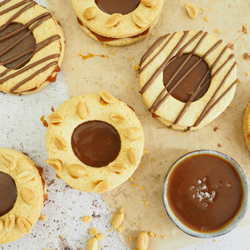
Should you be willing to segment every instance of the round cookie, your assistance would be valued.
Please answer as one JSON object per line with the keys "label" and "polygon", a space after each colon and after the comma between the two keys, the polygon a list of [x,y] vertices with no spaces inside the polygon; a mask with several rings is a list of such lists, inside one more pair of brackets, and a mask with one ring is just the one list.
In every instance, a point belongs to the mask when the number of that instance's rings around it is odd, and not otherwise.
{"label": "round cookie", "polygon": [[0,5],[0,80],[0,92],[16,95],[20,95],[36,93],[55,80],[63,59],[65,44],[63,32],[61,27],[54,18],[50,12],[32,0],[4,0]]}
{"label": "round cookie", "polygon": [[140,92],[147,106],[152,113],[153,117],[157,117],[162,123],[171,128],[178,130],[198,130],[210,123],[226,109],[232,100],[236,89],[237,79],[237,71],[234,56],[224,43],[216,37],[203,31],[187,31],[183,32],[177,32],[160,37],[143,56],[140,63]]}
{"label": "round cookie", "polygon": [[46,162],[55,169],[60,178],[73,188],[86,192],[92,192],[101,193],[105,191],[113,189],[128,179],[136,169],[141,159],[143,153],[144,141],[143,129],[139,120],[132,109],[123,102],[115,98],[109,93],[101,90],[99,94],[89,94],[77,96],[70,99],[65,102],[53,113],[48,116],[49,124],[46,137],[46,144],[49,159]]}
{"label": "round cookie", "polygon": [[102,0],[90,0],[86,1],[76,0],[71,0],[73,8],[77,16],[78,22],[85,33],[94,39],[103,43],[114,46],[120,46],[132,44],[146,38],[147,34],[151,31],[157,22],[163,6],[164,0],[108,0],[110,1]]}
{"label": "round cookie", "polygon": [[0,213],[0,245],[3,244],[14,241],[20,238],[25,234],[29,233],[37,221],[40,216],[42,208],[47,196],[41,169],[35,165],[35,163],[27,156],[13,149],[0,148],[0,196],[1,200]]}
{"label": "round cookie", "polygon": [[244,119],[243,129],[245,138],[246,144],[250,151],[250,104],[248,104],[248,105],[245,112]]}

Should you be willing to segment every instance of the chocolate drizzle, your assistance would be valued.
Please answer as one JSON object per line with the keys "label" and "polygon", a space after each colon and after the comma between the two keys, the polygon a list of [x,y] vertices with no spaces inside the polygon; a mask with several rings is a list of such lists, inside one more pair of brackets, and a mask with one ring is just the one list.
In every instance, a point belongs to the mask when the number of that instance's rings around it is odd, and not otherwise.
{"label": "chocolate drizzle", "polygon": [[[172,94],[174,90],[182,84],[187,83],[185,81],[196,68],[202,66],[199,64],[223,42],[220,40],[213,45],[199,60],[192,60],[195,53],[205,39],[208,33],[200,31],[181,48],[178,51],[178,49],[187,37],[189,31],[184,31],[183,35],[177,44],[166,59],[153,74],[142,88],[140,92],[141,94],[145,93],[157,77],[162,72],[175,60],[183,56],[184,50],[195,40],[201,35],[198,42],[190,53],[186,54],[185,58],[172,74],[164,84],[163,89],[149,109],[152,113],[156,112],[159,108],[167,99]],[[197,100],[202,96],[209,85],[211,80],[217,75],[228,62],[235,57],[232,53],[223,64],[211,75],[212,71],[218,63],[227,50],[227,45],[224,48],[211,66],[206,70],[193,91],[190,92],[189,97],[185,102],[186,102],[184,106],[173,123],[174,125],[178,124],[181,119],[189,108],[192,102]],[[211,110],[233,87],[237,83],[236,79],[227,90],[219,96],[217,100],[213,103],[228,77],[236,65],[235,61],[220,84],[192,127],[198,126]],[[158,46],[160,46],[169,35],[169,34],[158,39],[143,56],[140,63],[142,65],[145,60],[149,57]],[[140,73],[158,56],[171,41],[176,33],[173,33],[168,40],[156,54],[141,68]],[[190,131],[190,128],[186,129]],[[185,65],[185,70],[183,70]]]}
{"label": "chocolate drizzle", "polygon": [[[52,36],[37,44],[32,44],[28,46],[29,40],[27,40],[30,36],[34,37],[33,36],[32,32],[39,26],[44,22],[52,17],[51,13],[46,12],[34,18],[28,22],[24,25],[17,23],[11,22],[14,20],[26,11],[32,7],[37,4],[31,0],[24,0],[0,12],[0,16],[24,5],[26,5],[15,13],[0,29],[0,43],[4,42],[5,45],[2,51],[0,51],[0,65],[7,67],[7,69],[0,73],[0,84],[2,84],[6,81],[32,68],[49,60],[58,58],[61,54],[55,54],[48,56],[29,65],[24,67],[36,53],[53,42],[61,38],[60,35],[56,35]],[[15,94],[15,91],[21,86],[39,74],[45,71],[49,68],[58,65],[58,60],[51,62],[46,65],[18,83],[10,90],[10,94],[11,93]],[[12,74],[8,75],[7,77],[3,78],[6,74],[13,70],[18,70],[16,69],[22,68],[21,69]],[[0,4],[0,8],[9,1],[7,0]],[[18,37],[14,40],[13,37]]]}

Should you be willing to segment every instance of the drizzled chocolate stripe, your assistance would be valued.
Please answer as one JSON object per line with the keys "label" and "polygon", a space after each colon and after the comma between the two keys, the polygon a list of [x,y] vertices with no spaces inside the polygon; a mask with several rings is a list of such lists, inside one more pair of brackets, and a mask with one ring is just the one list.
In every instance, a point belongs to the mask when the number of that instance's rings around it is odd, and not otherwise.
{"label": "drizzled chocolate stripe", "polygon": [[[204,54],[204,56],[199,59],[195,64],[191,66],[181,78],[162,99],[151,108],[149,109],[155,112],[171,94],[185,78],[188,74],[190,74],[192,70],[196,68],[201,61],[208,55],[212,52],[221,44],[222,40],[219,40],[213,47]],[[187,110],[185,109],[192,104],[191,103],[195,98],[202,90],[203,89],[201,86],[205,87],[204,81],[213,68],[214,67],[210,67],[210,68],[203,77],[188,101],[184,107],[182,112],[181,111],[181,115],[185,114],[183,112]],[[163,92],[165,91],[171,82],[177,74],[195,52],[200,45],[204,40],[204,39],[207,35],[207,33],[204,33],[204,34],[194,49],[189,55],[182,65],[181,64],[178,70],[177,68],[177,73],[172,77],[163,90]]]}
{"label": "drizzled chocolate stripe", "polygon": [[0,7],[1,7],[7,3],[11,1],[12,0],[6,0],[0,3]]}
{"label": "drizzled chocolate stripe", "polygon": [[[174,90],[181,82],[192,70],[200,61],[199,61],[188,70],[181,78],[169,91],[163,98],[163,96],[168,87],[172,81],[183,67],[194,53],[195,53],[201,43],[205,38],[207,35],[207,31],[201,38],[193,50],[188,56],[185,60],[176,71],[170,79],[166,84],[162,91],[150,108],[150,111],[156,111],[161,104],[169,97]],[[185,44],[179,51],[178,53],[181,57],[182,53],[187,46]],[[190,44],[196,39],[192,39],[187,43]],[[199,36],[200,32],[193,37],[196,38]]]}
{"label": "drizzled chocolate stripe", "polygon": [[[170,34],[165,34],[167,35],[163,36],[156,40],[156,41],[143,56],[141,59],[140,63],[140,67],[144,61],[150,56],[155,49],[156,48],[167,38]],[[150,61],[154,60],[155,58],[158,54],[159,53],[166,47],[167,43],[162,48]],[[143,68],[145,68],[147,64],[142,68],[140,70],[141,73],[143,70]]]}
{"label": "drizzled chocolate stripe", "polygon": [[[28,30],[24,35],[20,35],[17,41],[13,42],[0,52],[0,56],[3,56],[19,44],[27,37],[39,26],[47,20],[53,17],[50,12],[46,12],[34,18],[20,28],[17,29],[6,34],[0,37],[0,42],[9,39],[27,29]],[[15,62],[19,63],[10,67],[1,73],[0,72],[0,77],[2,77],[12,70],[15,70],[21,67],[31,59],[34,55],[36,53],[56,40],[61,39],[60,35],[54,35],[43,41],[38,44],[32,49],[25,48],[20,54],[14,54],[6,60],[1,62],[0,65],[6,65]],[[25,5],[24,7],[16,12],[0,29],[0,32],[3,31],[18,17],[36,4],[33,0],[24,0],[0,12],[0,16],[19,7]],[[53,59],[60,57],[60,54],[54,54],[33,63],[26,67],[24,67],[16,72],[0,80],[0,84],[2,84],[6,81],[34,67],[48,60]],[[50,63],[45,66],[37,71],[27,78],[18,83],[9,92],[13,93],[22,85],[33,78],[40,73],[53,66],[58,64],[58,60]],[[9,0],[6,0],[0,4],[0,7],[9,2]],[[17,61],[19,59],[25,57],[21,62]],[[34,25],[31,27],[29,26]]]}
{"label": "drizzled chocolate stripe", "polygon": [[[143,87],[140,92],[142,94],[150,87],[156,78],[167,66],[170,60],[181,45],[182,43],[185,39],[189,32],[185,31],[181,39],[180,40],[171,52],[167,58],[161,65],[157,70],[151,77],[148,81]],[[175,34],[175,33],[169,38],[170,41]]]}
{"label": "drizzled chocolate stripe", "polygon": [[[207,32],[202,35],[202,36],[193,50],[189,53],[187,57],[173,74],[163,88],[163,89],[149,109],[152,112],[156,112],[160,106],[164,103],[171,94],[192,70],[194,70],[202,60],[216,49],[222,42],[222,40],[220,40],[213,45],[198,61],[189,68],[186,71],[181,77],[171,88],[165,96],[164,93],[173,80],[184,66],[195,53],[204,40],[207,35]],[[214,62],[203,76],[181,111],[177,117],[173,124],[177,124],[183,116],[187,111],[191,104],[199,94],[207,85],[225,66],[230,60],[235,57],[232,53],[228,58],[213,74],[208,80],[206,80],[208,76],[214,68],[218,63],[227,50],[227,46],[226,45]],[[235,80],[231,86],[222,94],[218,98],[212,105],[213,100],[214,101],[225,82],[236,65],[236,61],[230,69],[220,84],[211,98],[202,112],[198,118],[195,122],[193,126],[194,127],[198,126],[216,104],[234,87],[238,80]],[[200,31],[176,53],[175,58],[172,58],[169,60],[170,55],[172,56],[176,51],[176,47],[172,50],[168,58],[165,61],[156,71],[151,77],[141,90],[141,94],[145,93],[145,92],[151,85],[155,79],[169,64],[172,60],[181,56],[186,48],[195,40],[197,39],[199,35],[204,32]],[[160,38],[151,46],[150,51],[146,52],[141,61],[142,64],[151,53],[162,43],[164,39]],[[143,70],[160,54],[162,50],[160,50],[143,68]],[[181,42],[183,42],[183,37],[182,38],[176,46]],[[169,39],[168,42],[173,38],[173,34]],[[185,31],[183,36],[187,33]]]}
{"label": "drizzled chocolate stripe", "polygon": [[[36,45],[36,47],[34,51],[34,54],[39,51],[43,48],[50,44],[52,42],[61,38],[60,37],[59,35],[55,35],[43,41]],[[27,70],[30,69],[31,66],[35,64],[34,63],[22,69],[17,72],[13,73],[15,74],[10,75],[6,78],[2,79],[0,79],[0,84],[3,84],[3,82],[11,78],[16,76],[21,73],[22,73]],[[1,73],[0,76],[1,77],[8,73],[10,71],[14,69],[20,68],[19,67],[19,66],[27,61],[29,61],[32,56],[33,58],[33,55],[31,55],[23,61],[19,63],[16,67],[12,68],[10,68]],[[57,58],[58,57],[61,55],[57,54]],[[36,63],[35,67],[37,65]]]}
{"label": "drizzled chocolate stripe", "polygon": [[52,15],[48,12],[46,12],[42,14],[28,22],[28,23],[21,28],[14,31],[2,37],[0,37],[0,42],[12,36],[13,36],[29,27],[31,25],[35,22],[42,18],[42,17],[46,16],[50,16]]}
{"label": "drizzled chocolate stripe", "polygon": [[22,85],[28,81],[32,79],[38,74],[42,73],[43,72],[49,68],[55,65],[57,65],[57,61],[53,61],[55,62],[52,62],[48,64],[42,68],[37,71],[33,74],[19,83],[14,87],[10,90],[10,93],[12,93]]}

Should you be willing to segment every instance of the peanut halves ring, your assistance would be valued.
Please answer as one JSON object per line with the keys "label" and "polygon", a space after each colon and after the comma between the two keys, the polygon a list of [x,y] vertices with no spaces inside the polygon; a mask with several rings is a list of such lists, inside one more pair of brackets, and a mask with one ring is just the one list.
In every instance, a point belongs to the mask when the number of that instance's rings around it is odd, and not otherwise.
{"label": "peanut halves ring", "polygon": [[108,191],[116,187],[128,179],[133,173],[140,163],[143,152],[144,144],[144,136],[142,126],[134,111],[123,102],[117,99],[110,93],[102,89],[98,94],[88,94],[74,97],[61,104],[54,114],[60,114],[64,119],[59,123],[50,122],[47,132],[46,141],[48,155],[47,164],[53,167],[61,179],[65,181],[70,186],[81,191],[101,193]]}
{"label": "peanut halves ring", "polygon": [[113,46],[119,46],[128,45],[143,40],[151,31],[156,24],[161,13],[164,2],[164,0],[128,0],[124,1],[110,0],[109,1],[103,0],[94,1],[96,0],[81,1],[77,0],[71,0],[72,5],[76,15],[76,17],[80,26],[85,33],[92,38],[100,42]]}
{"label": "peanut halves ring", "polygon": [[35,224],[40,216],[43,205],[46,198],[45,185],[43,185],[44,180],[42,180],[42,168],[36,166],[34,162],[26,155],[12,149],[0,148],[0,197],[2,198],[0,208],[0,245],[14,241],[20,238],[25,234],[30,233],[32,228]]}

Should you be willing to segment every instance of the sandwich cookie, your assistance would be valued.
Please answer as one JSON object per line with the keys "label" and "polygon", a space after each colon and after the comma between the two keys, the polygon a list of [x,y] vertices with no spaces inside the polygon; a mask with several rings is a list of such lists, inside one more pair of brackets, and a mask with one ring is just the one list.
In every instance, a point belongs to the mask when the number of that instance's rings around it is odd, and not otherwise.
{"label": "sandwich cookie", "polygon": [[123,102],[115,98],[106,91],[100,91],[100,94],[89,94],[77,96],[70,99],[65,102],[53,113],[48,116],[49,125],[47,130],[46,141],[48,156],[47,164],[53,167],[60,178],[73,188],[86,192],[92,192],[101,193],[112,189],[124,182],[133,174],[141,160],[144,146],[144,138],[142,126],[134,111]]}
{"label": "sandwich cookie", "polygon": [[182,32],[177,32],[160,37],[143,56],[140,63],[140,92],[147,106],[152,113],[153,117],[155,117],[168,127],[178,130],[198,130],[210,123],[224,111],[228,107],[232,100],[235,93],[237,82],[237,71],[234,56],[224,43],[216,37],[203,31],[186,31]]}
{"label": "sandwich cookie", "polygon": [[120,46],[131,44],[146,38],[147,34],[151,31],[157,22],[163,6],[164,0],[108,0],[110,1],[102,0],[90,0],[86,1],[76,0],[71,0],[73,8],[77,16],[78,22],[85,33],[96,40],[109,45]]}
{"label": "sandwich cookie", "polygon": [[6,93],[16,95],[32,94],[41,90],[51,82],[55,81],[63,59],[64,53],[64,38],[62,29],[52,15],[52,14],[32,0],[4,0],[0,5],[0,91]]}
{"label": "sandwich cookie", "polygon": [[36,223],[40,216],[43,205],[47,198],[45,182],[43,176],[42,168],[36,166],[34,162],[27,156],[13,149],[0,148],[0,197],[1,201],[0,212],[0,244],[3,244],[14,241],[20,238],[24,235],[30,233],[32,228]]}

